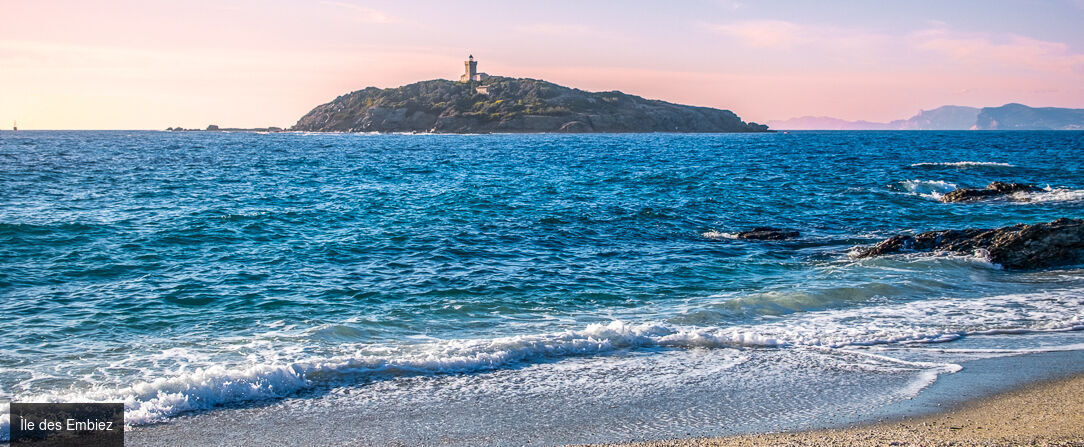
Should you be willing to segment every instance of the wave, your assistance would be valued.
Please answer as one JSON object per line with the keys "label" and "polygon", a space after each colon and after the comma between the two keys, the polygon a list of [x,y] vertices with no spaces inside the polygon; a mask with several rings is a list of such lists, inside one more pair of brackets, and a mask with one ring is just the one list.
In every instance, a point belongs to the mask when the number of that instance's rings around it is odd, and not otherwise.
{"label": "wave", "polygon": [[957,185],[952,183],[938,180],[906,180],[898,183],[898,186],[902,191],[933,200],[939,200],[945,194],[957,189]]}
{"label": "wave", "polygon": [[906,252],[889,254],[864,258],[857,257],[870,245],[858,245],[851,248],[847,253],[848,263],[852,265],[875,266],[894,268],[912,267],[921,268],[925,265],[924,270],[935,269],[941,270],[945,267],[976,267],[995,270],[1003,270],[1003,266],[991,261],[988,252],[983,249],[976,250],[969,254],[939,251]]}
{"label": "wave", "polygon": [[1033,192],[1020,192],[1009,195],[1009,199],[1013,202],[1022,203],[1066,202],[1075,202],[1084,201],[1084,189],[1054,188],[1047,186],[1043,191]]}
{"label": "wave", "polygon": [[1017,167],[1011,164],[999,162],[988,162],[966,161],[961,161],[959,162],[931,162],[915,163],[910,166],[915,167],[930,167],[939,166],[962,167]]}
{"label": "wave", "polygon": [[[994,200],[1005,200],[1015,203],[1075,202],[1084,201],[1084,189],[1058,188],[1047,186],[1042,191],[1032,192],[1019,192],[1011,194],[1003,198],[995,198]],[[958,188],[957,184],[939,180],[916,180],[904,180],[896,184],[895,189],[932,200],[940,200],[943,195]]]}
{"label": "wave", "polygon": [[711,230],[701,234],[701,236],[710,239],[718,240],[727,239],[738,239],[738,233],[732,233],[722,232]]}
{"label": "wave", "polygon": [[231,368],[220,366],[200,368],[171,377],[137,383],[121,388],[97,388],[80,392],[31,396],[24,400],[32,402],[108,401],[124,403],[127,424],[136,425],[155,423],[183,413],[240,404],[281,399],[309,389],[401,376],[475,373],[577,356],[595,356],[645,348],[683,349],[728,347],[841,349],[877,345],[947,342],[971,335],[1084,330],[1084,289],[966,299],[943,299],[810,312],[743,325],[696,327],[654,322],[636,324],[620,321],[592,324],[578,330],[485,339],[432,341],[401,348],[392,348],[376,355],[354,354],[289,362],[276,362]]}

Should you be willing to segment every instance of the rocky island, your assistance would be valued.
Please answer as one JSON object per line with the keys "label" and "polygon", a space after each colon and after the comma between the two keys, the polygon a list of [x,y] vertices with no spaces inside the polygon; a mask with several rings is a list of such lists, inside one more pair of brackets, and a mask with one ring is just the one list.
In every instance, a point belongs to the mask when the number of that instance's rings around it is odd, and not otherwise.
{"label": "rocky island", "polygon": [[647,99],[617,91],[589,92],[535,79],[490,76],[476,71],[477,62],[472,58],[465,62],[466,71],[459,81],[437,79],[386,89],[371,87],[346,94],[315,108],[301,118],[291,130],[301,131],[354,132],[423,132],[446,133],[535,132],[591,132],[608,133],[631,132],[768,132],[768,126],[743,121],[731,111],[711,108],[682,105]]}

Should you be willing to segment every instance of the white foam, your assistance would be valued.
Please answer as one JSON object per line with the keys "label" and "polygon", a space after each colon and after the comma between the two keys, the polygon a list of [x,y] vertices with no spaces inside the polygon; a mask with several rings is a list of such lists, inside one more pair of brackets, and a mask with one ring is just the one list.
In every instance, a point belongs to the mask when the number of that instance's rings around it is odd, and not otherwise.
{"label": "white foam", "polygon": [[[155,358],[188,358],[187,367],[177,369],[172,376],[117,386],[23,397],[24,401],[108,401],[125,403],[127,423],[137,425],[157,422],[185,412],[210,409],[219,406],[282,398],[315,386],[350,384],[371,378],[448,373],[474,373],[577,356],[599,356],[630,349],[663,347],[677,349],[751,347],[841,350],[864,346],[947,342],[971,335],[1084,330],[1084,289],[1067,289],[1036,293],[970,298],[945,298],[797,313],[730,326],[703,326],[654,322],[636,323],[617,321],[587,325],[583,329],[495,338],[442,340],[426,338],[395,346],[343,345],[337,354],[315,354],[301,345],[282,346],[267,340],[250,343],[250,349],[259,349],[267,354],[248,356],[248,365],[192,367],[213,364],[213,359],[200,356],[188,349],[172,348]],[[915,368],[936,370],[913,384],[914,393],[928,385],[941,373],[953,371],[949,364],[909,364]]]}
{"label": "white foam", "polygon": [[1052,188],[1048,186],[1043,191],[1033,192],[1019,192],[1009,195],[1010,200],[1017,203],[1067,202],[1073,202],[1084,201],[1084,189],[1056,188]]}
{"label": "white foam", "polygon": [[718,240],[727,239],[737,239],[739,234],[735,233],[720,232],[715,230],[711,230],[700,234],[705,238]]}
{"label": "white foam", "polygon": [[[1002,270],[1003,266],[990,260],[988,251],[984,249],[977,249],[970,254],[961,254],[953,252],[937,251],[905,252],[865,258],[858,258],[870,245],[859,245],[848,250],[847,255],[851,265],[878,265],[882,266],[896,264],[901,262],[905,264],[922,263],[931,263],[935,265],[947,263],[962,265],[968,265],[997,270]],[[893,267],[902,267],[905,265],[896,265]]]}
{"label": "white foam", "polygon": [[961,162],[931,162],[917,163],[910,165],[913,167],[949,166],[954,167],[1016,167],[1010,163],[994,162],[961,161],[959,161]]}
{"label": "white foam", "polygon": [[[278,361],[233,368],[215,366],[179,372],[176,376],[137,383],[121,388],[98,388],[74,393],[28,396],[27,401],[109,401],[125,403],[127,423],[135,425],[157,422],[184,412],[208,409],[223,405],[282,398],[318,384],[354,383],[365,378],[444,373],[471,373],[572,356],[599,355],[630,349],[656,347],[683,349],[753,346],[783,348],[809,348],[834,349],[875,345],[943,342],[974,334],[1011,334],[1024,332],[1084,330],[1084,290],[1061,291],[964,299],[939,299],[794,314],[757,323],[723,327],[703,327],[653,323],[634,324],[620,321],[592,324],[579,330],[486,339],[424,341],[415,345],[379,350],[362,348],[352,354],[292,361]],[[949,373],[953,367],[941,364],[914,366]]]}
{"label": "white foam", "polygon": [[939,200],[945,194],[957,189],[957,185],[952,183],[938,180],[906,180],[899,183],[900,187],[906,192],[920,196],[932,200]]}
{"label": "white foam", "polygon": [[[1068,202],[1075,202],[1084,201],[1084,189],[1058,188],[1047,186],[1042,191],[1032,192],[1019,192],[1011,194],[1006,197],[1010,202],[1017,203]],[[957,189],[957,185],[949,182],[938,180],[906,180],[898,183],[900,189],[905,192],[938,201],[947,193]]]}
{"label": "white foam", "polygon": [[933,384],[941,374],[954,373],[963,369],[962,366],[954,363],[939,363],[915,361],[908,361],[882,355],[874,354],[867,351],[841,350],[850,354],[865,356],[883,362],[890,363],[894,363],[914,368],[920,371],[916,378],[897,393],[903,397],[910,398],[916,396],[921,390]]}

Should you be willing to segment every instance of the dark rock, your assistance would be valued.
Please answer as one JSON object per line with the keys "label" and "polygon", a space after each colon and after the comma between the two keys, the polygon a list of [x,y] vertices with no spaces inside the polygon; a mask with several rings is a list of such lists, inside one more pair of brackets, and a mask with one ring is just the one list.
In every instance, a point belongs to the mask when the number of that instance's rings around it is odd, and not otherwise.
{"label": "dark rock", "polygon": [[1030,269],[1084,262],[1084,219],[1071,219],[1063,218],[1051,222],[1028,225],[1023,224],[995,229],[974,229],[933,231],[912,235],[896,235],[874,246],[861,249],[854,257],[861,258],[906,252],[938,251],[969,255],[977,250],[986,250],[989,261],[999,264],[1007,269]]}
{"label": "dark rock", "polygon": [[992,182],[984,189],[959,188],[946,194],[939,199],[943,202],[961,202],[981,200],[987,198],[1007,195],[1019,192],[1035,192],[1042,191],[1042,189],[1029,184],[998,182]]}
{"label": "dark rock", "polygon": [[213,125],[208,125],[206,129],[208,131],[219,131],[220,129],[221,128],[217,125],[215,125],[211,124]]}
{"label": "dark rock", "polygon": [[302,131],[487,133],[500,132],[768,132],[767,126],[745,122],[731,111],[704,107],[681,105],[629,95],[618,91],[590,92],[562,86],[541,80],[492,76],[479,83],[487,89],[487,94],[476,94],[476,82],[466,83],[443,80],[429,80],[390,89],[368,88],[343,95],[326,104],[318,106],[301,118],[291,130]]}
{"label": "dark rock", "polygon": [[800,232],[772,227],[757,227],[747,231],[740,232],[736,235],[738,239],[760,240],[784,240],[798,237]]}

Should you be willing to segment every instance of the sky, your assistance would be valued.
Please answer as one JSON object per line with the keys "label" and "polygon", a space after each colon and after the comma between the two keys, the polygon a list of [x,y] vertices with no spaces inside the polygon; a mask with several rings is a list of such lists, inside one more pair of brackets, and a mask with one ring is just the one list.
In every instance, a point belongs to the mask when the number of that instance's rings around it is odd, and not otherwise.
{"label": "sky", "polygon": [[311,108],[348,92],[371,86],[392,87],[435,78],[458,79],[468,53],[476,56],[480,71],[498,75],[535,78],[592,91],[617,90],[654,99],[732,110],[747,121],[762,122],[811,115],[886,122],[945,105],[996,106],[1015,101],[1033,106],[1084,108],[1084,0],[1018,1],[831,1],[674,0],[666,1],[504,1],[220,0],[210,1],[106,0],[100,1],[0,0],[0,129],[17,120],[21,129],[163,129],[167,127],[289,127]]}

